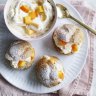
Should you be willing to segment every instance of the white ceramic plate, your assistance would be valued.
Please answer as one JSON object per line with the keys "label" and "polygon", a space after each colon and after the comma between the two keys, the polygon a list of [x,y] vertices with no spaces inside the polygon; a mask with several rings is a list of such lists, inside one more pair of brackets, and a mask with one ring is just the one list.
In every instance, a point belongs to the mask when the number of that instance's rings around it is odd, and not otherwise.
{"label": "white ceramic plate", "polygon": [[[9,65],[9,62],[5,60],[4,56],[7,49],[10,44],[10,42],[13,42],[16,38],[11,34],[7,31],[5,31],[0,34],[0,43],[1,41],[0,48],[0,72],[5,79],[10,83],[15,86],[21,89],[29,92],[38,93],[47,93],[55,91],[60,89],[61,88],[66,86],[72,82],[77,76],[80,72],[83,67],[84,66],[88,51],[88,36],[86,31],[84,31],[84,33],[85,37],[84,42],[79,52],[79,53],[73,55],[67,56],[62,55],[57,52],[54,48],[52,41],[52,32],[46,37],[40,40],[31,42],[33,46],[34,47],[36,52],[36,56],[35,61],[33,65],[30,69],[21,71],[16,70],[12,69]],[[34,66],[38,60],[41,56],[46,55],[44,54],[49,55],[53,55],[59,57],[60,60],[62,60],[64,67],[65,73],[65,77],[64,81],[60,84],[56,86],[51,88],[47,88],[37,81],[34,69]],[[58,3],[61,3],[65,5],[68,8],[72,15],[73,15],[77,18],[82,21],[82,19],[78,12],[77,13],[76,9],[66,2],[62,0],[55,0],[57,4]],[[71,20],[65,19],[61,19],[63,20],[58,19],[56,26],[58,26],[62,24],[68,23],[77,24]]]}

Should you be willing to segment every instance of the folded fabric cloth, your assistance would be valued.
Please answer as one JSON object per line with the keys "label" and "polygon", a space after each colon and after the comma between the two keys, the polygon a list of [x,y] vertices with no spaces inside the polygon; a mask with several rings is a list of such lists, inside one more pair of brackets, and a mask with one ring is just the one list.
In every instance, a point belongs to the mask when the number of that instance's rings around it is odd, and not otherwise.
{"label": "folded fabric cloth", "polygon": [[[73,96],[71,95],[76,96],[87,96],[90,90],[91,84],[92,84],[93,70],[93,59],[94,45],[93,40],[94,42],[94,35],[90,33],[89,34],[89,51],[85,66],[84,67],[83,69],[77,78],[69,85],[64,88],[63,88],[58,91],[57,92],[57,93],[41,94],[34,94],[26,92],[23,91],[16,88],[11,85],[6,81],[4,80],[2,76],[0,76],[0,96]],[[78,11],[79,11],[83,18],[86,23],[86,24],[94,26],[93,19],[94,21],[95,15],[95,11],[94,11],[90,9],[85,6],[83,0],[82,1],[78,0],[80,1],[74,0],[69,0],[70,3],[74,6],[75,6]],[[5,6],[1,5],[0,8],[0,30],[3,30],[4,27],[4,30],[8,30],[7,29],[4,22],[3,15],[2,16],[3,12],[3,7]]]}

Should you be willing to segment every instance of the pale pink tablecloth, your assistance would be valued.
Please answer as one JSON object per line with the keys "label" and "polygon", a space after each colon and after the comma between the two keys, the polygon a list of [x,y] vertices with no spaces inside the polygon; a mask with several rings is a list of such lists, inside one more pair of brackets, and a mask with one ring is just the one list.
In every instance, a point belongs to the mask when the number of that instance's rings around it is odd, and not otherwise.
{"label": "pale pink tablecloth", "polygon": [[[93,72],[93,59],[94,45],[93,43],[94,39],[94,35],[89,33],[89,43],[90,43],[88,56],[86,62],[86,63],[82,71],[76,79],[69,85],[65,88],[63,88],[58,91],[57,92],[57,93],[41,94],[34,94],[26,92],[23,91],[17,88],[16,88],[11,85],[5,80],[4,80],[2,76],[0,76],[0,96],[90,96],[90,94],[89,93],[92,82]],[[76,8],[80,13],[86,23],[87,24],[89,25],[96,26],[93,24],[93,20],[96,20],[95,11],[92,10],[87,7],[86,7],[84,2],[80,0],[76,1],[78,0],[70,0],[69,2],[75,6]],[[0,29],[4,28],[2,27],[5,26],[4,21],[2,13],[3,13],[3,5],[1,5],[0,8],[0,15],[2,15],[2,16],[0,16],[1,19],[0,20],[1,26],[0,24]]]}

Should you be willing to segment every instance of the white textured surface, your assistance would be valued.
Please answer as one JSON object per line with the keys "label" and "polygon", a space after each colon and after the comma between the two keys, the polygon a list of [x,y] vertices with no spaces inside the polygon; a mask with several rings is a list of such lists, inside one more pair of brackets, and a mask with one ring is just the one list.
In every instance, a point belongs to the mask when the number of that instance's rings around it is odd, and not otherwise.
{"label": "white textured surface", "polygon": [[[0,59],[3,59],[1,65],[1,70],[0,70],[3,75],[9,82],[18,87],[24,90],[30,91],[33,92],[37,92],[42,93],[47,92],[51,92],[61,88],[62,87],[63,87],[73,81],[76,77],[82,68],[83,68],[88,46],[86,32],[85,33],[85,41],[79,53],[74,55],[69,56],[65,56],[61,55],[55,51],[53,45],[51,37],[51,34],[47,37],[44,39],[43,40],[43,44],[42,41],[34,42],[32,42],[33,47],[36,49],[36,56],[37,56],[36,60],[38,60],[38,58],[45,54],[58,56],[62,61],[64,65],[65,73],[65,79],[63,83],[58,86],[51,88],[47,88],[43,86],[39,83],[36,82],[36,77],[35,79],[34,71],[32,70],[34,66],[31,69],[23,71],[17,71],[12,69],[5,65],[8,64],[4,59],[4,53],[0,55],[2,55]],[[4,44],[6,41],[7,40],[10,42],[14,37],[8,36],[10,37],[6,36],[6,30],[3,34],[6,38],[6,39],[2,38],[2,44],[1,49],[2,47],[2,52],[4,52],[7,50],[5,49],[8,45],[6,44],[5,46]],[[80,19],[80,18],[75,10],[74,11],[72,7],[71,7],[66,4],[65,4],[69,9],[72,13],[74,15],[79,19]],[[58,21],[58,24],[65,23],[65,22],[68,23],[73,23],[70,21],[65,19],[65,20],[61,22],[61,20]],[[50,44],[49,45],[46,43],[50,42]],[[41,52],[42,48],[44,52]],[[70,62],[71,61],[73,62]],[[13,79],[10,79],[11,78]],[[33,86],[35,87],[32,87]]]}
{"label": "white textured surface", "polygon": [[[94,45],[94,56],[93,69],[93,80],[90,92],[91,96],[96,96],[96,38],[95,36]],[[93,21],[93,26],[92,26],[95,30],[96,28],[96,21],[95,23],[96,19],[96,14]]]}
{"label": "white textured surface", "polygon": [[96,37],[94,42],[95,44],[94,48],[95,46],[94,50],[95,48],[94,55],[94,61],[93,68],[94,70],[93,79],[91,91],[91,96],[96,96]]}
{"label": "white textured surface", "polygon": [[96,0],[86,0],[87,2],[91,7],[91,8],[95,10],[96,8]]}

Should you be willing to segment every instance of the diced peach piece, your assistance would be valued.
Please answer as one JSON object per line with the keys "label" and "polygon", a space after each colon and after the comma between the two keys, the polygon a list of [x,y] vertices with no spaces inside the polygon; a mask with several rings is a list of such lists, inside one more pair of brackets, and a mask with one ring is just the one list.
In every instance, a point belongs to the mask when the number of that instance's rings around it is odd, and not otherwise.
{"label": "diced peach piece", "polygon": [[58,72],[58,77],[63,80],[64,78],[64,73],[61,71]]}
{"label": "diced peach piece", "polygon": [[27,13],[28,13],[30,9],[29,8],[28,6],[24,5],[23,4],[20,8],[21,10]]}
{"label": "diced peach piece", "polygon": [[77,44],[73,44],[72,46],[72,50],[73,52],[77,52],[78,50],[78,45]]}
{"label": "diced peach piece", "polygon": [[25,61],[19,61],[18,66],[20,68],[24,67],[26,63]]}
{"label": "diced peach piece", "polygon": [[59,45],[64,46],[68,43],[63,40],[59,40]]}
{"label": "diced peach piece", "polygon": [[35,31],[31,29],[26,29],[26,33],[29,35],[31,35],[35,33]]}
{"label": "diced peach piece", "polygon": [[32,61],[35,55],[35,52],[33,48],[32,49],[33,52],[32,53],[31,59]]}
{"label": "diced peach piece", "polygon": [[33,22],[30,24],[37,28],[40,26],[36,23]]}
{"label": "diced peach piece", "polygon": [[32,23],[31,17],[30,16],[26,16],[25,18],[24,16],[24,23],[27,24],[27,25]]}
{"label": "diced peach piece", "polygon": [[40,15],[39,14],[38,9],[35,10],[36,16]]}
{"label": "diced peach piece", "polygon": [[53,56],[49,58],[51,59],[50,60],[52,64],[55,64],[57,61],[59,59]]}
{"label": "diced peach piece", "polygon": [[45,21],[46,19],[47,18],[45,13],[40,14],[42,15],[42,21]]}
{"label": "diced peach piece", "polygon": [[35,11],[31,11],[30,13],[29,11],[29,17],[30,15],[31,19],[35,19],[36,17],[36,12]]}
{"label": "diced peach piece", "polygon": [[44,10],[43,6],[38,6],[38,8],[37,8],[39,13],[43,13],[44,11]]}

